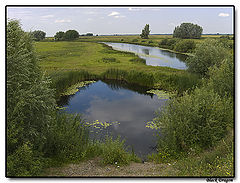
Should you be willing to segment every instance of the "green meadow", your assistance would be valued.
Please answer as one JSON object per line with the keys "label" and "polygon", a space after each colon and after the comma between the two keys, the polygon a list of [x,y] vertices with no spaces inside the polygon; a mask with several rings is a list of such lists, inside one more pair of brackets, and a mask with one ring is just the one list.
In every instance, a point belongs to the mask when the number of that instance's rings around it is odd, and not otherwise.
{"label": "green meadow", "polygon": [[[35,47],[40,63],[41,68],[49,74],[54,81],[58,82],[60,86],[67,85],[61,88],[65,89],[69,87],[69,82],[73,85],[80,81],[76,78],[72,83],[71,81],[75,77],[71,77],[67,76],[74,71],[77,78],[80,75],[75,72],[84,72],[93,77],[82,78],[83,80],[88,79],[117,79],[124,80],[128,82],[134,82],[141,85],[148,85],[146,78],[151,78],[151,86],[156,89],[163,89],[169,91],[176,91],[181,93],[190,88],[198,83],[199,77],[195,74],[190,73],[184,70],[180,70],[166,67],[162,67],[148,66],[141,62],[135,62],[141,58],[132,53],[113,50],[112,48],[101,43],[91,42],[83,42],[80,40],[70,42],[66,41],[58,42],[35,42]],[[115,76],[117,71],[122,72],[122,78],[116,78]],[[130,75],[134,75],[134,79],[129,79]],[[59,90],[60,93],[65,91]]]}

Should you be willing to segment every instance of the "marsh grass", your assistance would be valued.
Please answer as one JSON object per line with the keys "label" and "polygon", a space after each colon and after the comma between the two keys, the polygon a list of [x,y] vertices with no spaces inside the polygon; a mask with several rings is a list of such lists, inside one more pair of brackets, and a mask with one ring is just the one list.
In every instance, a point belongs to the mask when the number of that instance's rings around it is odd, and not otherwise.
{"label": "marsh grass", "polygon": [[139,63],[146,64],[146,60],[142,58],[137,57],[132,59],[128,60],[131,62]]}
{"label": "marsh grass", "polygon": [[129,83],[134,83],[139,85],[148,86],[153,86],[154,84],[154,78],[152,73],[147,73],[140,71],[130,70],[132,71],[127,71],[111,68],[113,69],[109,69],[100,76],[104,79],[108,79],[123,80]]}
{"label": "marsh grass", "polygon": [[61,72],[55,73],[51,75],[52,81],[53,79],[52,87],[56,89],[56,96],[59,96],[68,89],[74,85],[83,81],[87,81],[96,79],[96,75],[90,74],[89,72],[85,71],[69,71],[67,72]]}
{"label": "marsh grass", "polygon": [[105,57],[101,59],[100,62],[109,63],[120,63],[120,61],[113,57]]}

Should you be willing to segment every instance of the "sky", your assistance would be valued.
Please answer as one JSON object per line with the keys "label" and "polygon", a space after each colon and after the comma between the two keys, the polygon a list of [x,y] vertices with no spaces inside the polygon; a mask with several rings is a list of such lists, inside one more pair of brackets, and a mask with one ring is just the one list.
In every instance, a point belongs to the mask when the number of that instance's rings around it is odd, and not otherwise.
{"label": "sky", "polygon": [[171,34],[176,26],[180,25],[181,23],[188,22],[197,24],[203,27],[203,34],[214,34],[218,33],[223,34],[233,34],[233,16],[234,12],[232,7],[158,7],[154,6],[150,7],[130,7],[124,6],[126,7],[7,7],[7,18],[20,20],[23,30],[28,31],[41,30],[45,32],[47,37],[55,35],[57,31],[77,30],[80,34],[91,33],[100,35],[113,34],[140,34],[146,23],[150,25],[151,34]]}

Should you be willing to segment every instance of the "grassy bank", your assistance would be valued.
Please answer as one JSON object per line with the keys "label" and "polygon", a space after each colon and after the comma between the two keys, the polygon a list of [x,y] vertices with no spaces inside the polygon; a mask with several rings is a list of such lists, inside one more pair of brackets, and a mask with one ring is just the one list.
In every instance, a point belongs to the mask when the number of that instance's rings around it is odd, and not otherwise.
{"label": "grassy bank", "polygon": [[186,90],[197,84],[199,79],[197,75],[191,74],[184,70],[179,70],[166,67],[161,67],[149,66],[142,63],[142,58],[139,62],[139,57],[132,53],[113,50],[112,48],[103,44],[88,42],[37,42],[35,46],[37,52],[40,59],[40,65],[51,77],[53,81],[53,84],[57,91],[57,96],[59,94],[72,85],[84,80],[101,79],[112,79],[123,80],[129,83],[133,83],[152,87],[158,89],[162,89],[170,91],[176,91],[181,93]]}

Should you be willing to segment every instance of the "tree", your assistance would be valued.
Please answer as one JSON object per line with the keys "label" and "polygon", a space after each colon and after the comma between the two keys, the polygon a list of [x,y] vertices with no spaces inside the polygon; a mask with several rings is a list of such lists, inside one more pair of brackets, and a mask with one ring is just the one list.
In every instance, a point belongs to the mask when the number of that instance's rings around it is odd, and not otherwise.
{"label": "tree", "polygon": [[32,34],[33,38],[35,41],[39,41],[45,39],[46,33],[40,30],[35,30],[37,31],[33,31]]}
{"label": "tree", "polygon": [[142,29],[142,33],[140,35],[142,39],[148,39],[149,33],[150,33],[149,24],[146,24],[143,30]]}
{"label": "tree", "polygon": [[93,36],[93,33],[87,33],[86,36]]}
{"label": "tree", "polygon": [[49,124],[51,124],[52,119],[51,115],[55,108],[54,90],[50,88],[50,80],[44,75],[42,73],[37,63],[37,58],[34,52],[34,48],[32,38],[30,34],[25,32],[22,30],[18,21],[14,20],[15,21],[9,21],[7,25],[7,41],[6,45],[7,53],[6,59],[7,69],[7,127],[7,175],[26,175],[33,174],[36,169],[40,163],[36,161],[37,157],[33,157],[32,151],[41,150],[47,139],[46,136]]}
{"label": "tree", "polygon": [[75,30],[69,30],[65,32],[64,39],[67,40],[73,40],[79,37],[79,33]]}
{"label": "tree", "polygon": [[56,33],[54,37],[55,40],[58,41],[64,40],[64,37],[65,33],[61,31],[60,31]]}
{"label": "tree", "polygon": [[200,38],[203,30],[202,27],[196,24],[188,23],[183,23],[179,26],[175,27],[173,34],[173,37],[186,39],[189,38],[189,39],[194,38]]}

